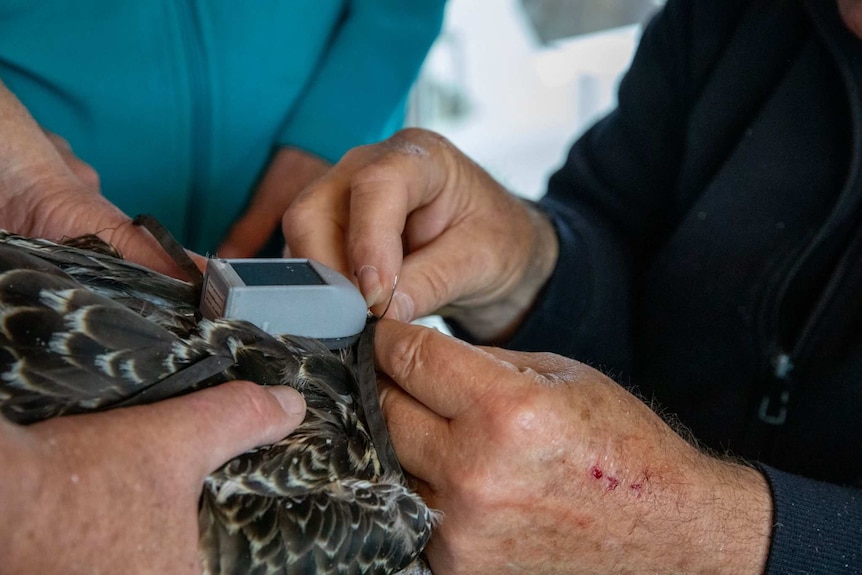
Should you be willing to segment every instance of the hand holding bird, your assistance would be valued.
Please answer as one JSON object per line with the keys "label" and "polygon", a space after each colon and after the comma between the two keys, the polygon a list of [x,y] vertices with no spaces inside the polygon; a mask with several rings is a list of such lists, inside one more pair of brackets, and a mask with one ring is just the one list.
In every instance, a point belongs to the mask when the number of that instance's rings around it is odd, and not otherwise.
{"label": "hand holding bird", "polygon": [[382,404],[394,445],[404,469],[416,479],[418,492],[444,515],[425,553],[436,574],[469,575],[592,573],[761,573],[769,544],[771,503],[765,477],[753,468],[712,457],[684,440],[643,402],[599,372],[574,360],[548,353],[525,353],[472,346],[428,328],[382,319],[375,339],[379,370],[391,379],[381,386]]}
{"label": "hand holding bird", "polygon": [[0,524],[1,573],[19,574],[88,573],[116,574],[135,573],[169,573],[179,575],[201,575],[197,546],[199,528],[197,509],[204,478],[226,460],[252,448],[281,439],[300,423],[306,412],[301,398],[280,386],[281,402],[261,387],[249,382],[234,382],[156,404],[76,416],[55,418],[28,426],[17,426],[0,417]]}
{"label": "hand holding bird", "polygon": [[[378,401],[363,401],[362,385],[377,387],[370,355],[372,328],[367,329],[357,348],[335,354],[318,342],[287,336],[273,337],[250,324],[235,320],[202,320],[196,315],[197,290],[191,285],[99,252],[0,232],[0,412],[13,422],[34,426],[22,428],[3,422],[10,456],[19,458],[27,477],[38,476],[41,459],[19,454],[13,440],[45,428],[72,426],[71,446],[62,457],[94,456],[97,463],[120,452],[139,457],[112,484],[103,470],[89,496],[105,496],[115,504],[120,493],[159,516],[160,511],[186,512],[190,486],[213,465],[193,465],[196,474],[176,478],[184,468],[169,454],[159,457],[165,443],[148,441],[149,433],[135,431],[136,425],[107,439],[105,452],[88,450],[103,422],[161,409],[172,402],[194,402],[195,393],[168,402],[89,415],[54,418],[158,401],[166,395],[182,394],[236,380],[251,380],[262,386],[291,386],[303,394],[308,409],[297,431],[272,443],[245,452],[206,476],[200,502],[200,558],[206,573],[323,573],[390,574],[409,567],[429,538],[433,514],[407,486],[386,439],[376,438],[382,427],[368,424],[380,416]],[[201,422],[192,417],[182,422],[199,434],[220,423],[212,414]],[[127,509],[124,516],[150,535],[153,525]],[[94,525],[97,540],[107,536],[113,521]],[[75,491],[46,492],[37,480],[38,495],[61,498]],[[224,448],[208,455],[227,459],[237,451]],[[175,485],[177,492],[154,503],[154,496]],[[151,433],[170,427],[174,418],[163,418]],[[78,512],[89,506],[85,497],[68,508]],[[183,547],[185,528],[170,542]],[[143,485],[152,486],[156,474],[160,480],[138,500]],[[260,438],[246,439],[245,448],[260,443]],[[131,542],[120,532],[111,541]],[[179,437],[174,430],[164,429],[165,437]],[[135,556],[145,561],[146,548]],[[135,542],[154,541],[135,535]],[[93,555],[83,556],[85,569]],[[89,441],[74,442],[79,433]]]}

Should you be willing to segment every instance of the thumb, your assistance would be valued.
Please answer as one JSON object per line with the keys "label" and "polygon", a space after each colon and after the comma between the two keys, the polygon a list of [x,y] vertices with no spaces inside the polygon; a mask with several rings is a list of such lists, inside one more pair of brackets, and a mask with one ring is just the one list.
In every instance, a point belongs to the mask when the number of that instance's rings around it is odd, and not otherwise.
{"label": "thumb", "polygon": [[288,386],[276,386],[264,387],[247,381],[235,381],[148,406],[157,413],[150,413],[156,420],[151,422],[161,426],[163,434],[173,437],[172,453],[177,457],[196,465],[200,474],[206,475],[232,458],[253,448],[278,441],[292,432],[305,418],[305,402],[300,393]]}

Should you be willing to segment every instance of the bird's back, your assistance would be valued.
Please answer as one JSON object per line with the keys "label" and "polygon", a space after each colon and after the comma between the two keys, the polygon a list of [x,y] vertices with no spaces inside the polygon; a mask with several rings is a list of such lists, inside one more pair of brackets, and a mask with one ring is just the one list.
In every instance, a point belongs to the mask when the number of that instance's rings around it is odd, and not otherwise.
{"label": "bird's back", "polygon": [[360,382],[357,368],[363,361],[368,372],[373,324],[355,349],[334,353],[316,341],[288,336],[274,337],[246,322],[234,320],[202,320],[197,314],[198,293],[194,286],[118,259],[107,251],[65,246],[0,232],[0,413],[22,425],[55,416],[150,402],[234,379],[247,379],[263,385],[292,385],[304,395],[308,408],[306,419],[295,432],[273,445],[255,449],[232,460],[207,478],[200,505],[201,557],[207,574],[381,574],[398,572],[416,559],[429,538],[433,514],[405,484],[380,422],[379,405],[362,400],[361,385],[374,386],[373,371]]}

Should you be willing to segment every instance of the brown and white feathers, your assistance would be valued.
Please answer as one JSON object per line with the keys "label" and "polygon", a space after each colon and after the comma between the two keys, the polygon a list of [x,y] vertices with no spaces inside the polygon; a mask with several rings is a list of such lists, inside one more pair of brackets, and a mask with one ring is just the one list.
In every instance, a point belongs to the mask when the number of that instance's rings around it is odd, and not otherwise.
{"label": "brown and white feathers", "polygon": [[204,320],[197,314],[198,288],[119,259],[108,252],[61,245],[0,232],[0,413],[16,423],[28,424],[51,417],[151,402],[235,379],[248,379],[263,385],[292,385],[304,395],[308,408],[306,419],[296,431],[273,445],[255,449],[232,460],[207,478],[200,504],[200,553],[206,574],[377,574],[425,572],[416,560],[430,536],[434,513],[408,488],[390,446],[376,401],[362,401],[374,384],[372,351],[373,322],[354,348],[334,353],[315,341],[287,336],[274,337],[241,320]]}

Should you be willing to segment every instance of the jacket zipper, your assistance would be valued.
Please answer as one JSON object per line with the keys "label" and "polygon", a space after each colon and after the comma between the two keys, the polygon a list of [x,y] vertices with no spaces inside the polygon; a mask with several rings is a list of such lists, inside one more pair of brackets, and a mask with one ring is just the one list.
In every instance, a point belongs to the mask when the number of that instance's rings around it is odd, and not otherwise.
{"label": "jacket zipper", "polygon": [[[771,380],[759,403],[758,418],[764,423],[775,426],[782,426],[787,419],[788,407],[795,385],[792,373],[804,359],[806,353],[814,340],[817,327],[845,273],[853,242],[848,238],[835,268],[830,275],[826,285],[819,295],[812,311],[806,319],[790,350],[780,344],[777,351],[769,356],[772,368]],[[851,152],[850,171],[843,190],[837,201],[833,212],[806,248],[780,288],[773,315],[774,320],[779,318],[783,302],[790,286],[802,267],[800,263],[806,261],[832,233],[849,223],[836,219],[835,214],[852,213],[855,201],[853,190],[858,188],[860,177],[858,164],[853,160],[862,154],[862,142],[858,128],[854,133]],[[858,89],[857,79],[842,50],[828,34],[824,34],[830,49],[834,55],[848,90],[851,117],[858,123],[862,113],[857,103]],[[817,24],[821,24],[818,12],[809,9],[809,13]],[[775,321],[773,325],[778,326],[779,322]]]}
{"label": "jacket zipper", "polygon": [[793,368],[793,361],[790,355],[780,350],[772,359],[774,367],[771,384],[761,399],[758,411],[758,416],[761,421],[770,425],[782,426],[786,420],[791,390],[789,375]]}
{"label": "jacket zipper", "polygon": [[781,425],[786,421],[788,403],[794,386],[794,381],[791,374],[796,364],[805,360],[814,342],[818,326],[841,283],[851,259],[856,252],[853,247],[855,243],[851,240],[847,244],[825,287],[819,295],[812,313],[807,318],[789,354],[781,349],[772,358],[773,371],[772,376],[772,384],[761,399],[758,415],[761,420],[772,425]]}

